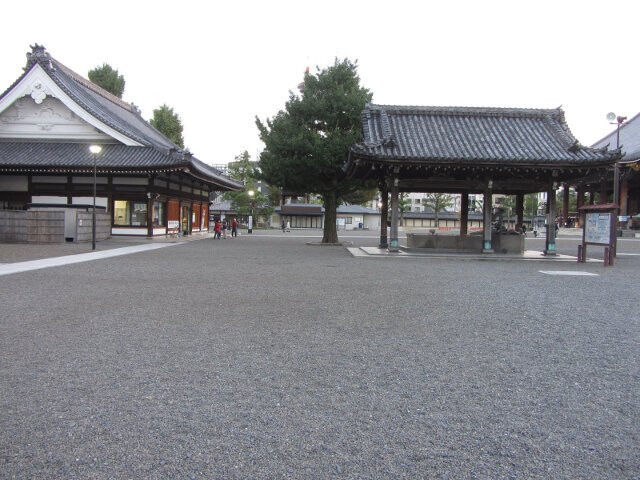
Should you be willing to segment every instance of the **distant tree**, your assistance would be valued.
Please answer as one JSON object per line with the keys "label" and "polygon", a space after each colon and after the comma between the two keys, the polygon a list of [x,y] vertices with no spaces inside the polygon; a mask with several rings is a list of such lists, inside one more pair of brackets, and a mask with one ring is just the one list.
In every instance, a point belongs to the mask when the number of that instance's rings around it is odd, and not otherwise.
{"label": "distant tree", "polygon": [[125,81],[123,76],[118,74],[118,69],[114,70],[110,65],[103,63],[103,65],[99,66],[88,72],[88,76],[90,81],[111,93],[119,98],[122,98],[125,86]]}
{"label": "distant tree", "polygon": [[[399,213],[399,225],[403,227],[404,213],[411,211],[411,199],[408,193],[403,193],[399,195],[398,205]],[[390,206],[390,201],[389,204]]]}
{"label": "distant tree", "polygon": [[357,74],[357,64],[348,60],[340,61],[336,59],[335,63],[313,75],[306,73],[301,88],[301,97],[291,92],[284,109],[264,123],[259,119],[255,120],[265,147],[260,157],[259,166],[263,180],[284,190],[299,194],[312,193],[321,195],[325,211],[325,219],[322,243],[336,243],[338,239],[336,226],[337,208],[347,195],[365,186],[363,182],[348,179],[342,168],[347,159],[351,146],[361,138],[361,113],[366,103],[372,99],[372,95],[367,89],[360,86],[360,80]]}
{"label": "distant tree", "polygon": [[[259,173],[256,163],[252,161],[250,156],[246,150],[235,157],[235,161],[229,163],[228,166],[230,176],[235,179],[244,182],[246,187],[241,191],[233,191],[225,192],[223,199],[231,201],[231,208],[239,214],[244,216],[249,215],[251,211],[257,217],[270,218],[275,210],[273,200],[279,201],[279,190],[276,189],[278,193],[276,198],[273,187],[268,187],[268,195],[263,195],[258,179]],[[248,193],[253,191],[253,197]]]}
{"label": "distant tree", "polygon": [[[527,215],[535,217],[538,212],[538,198],[537,194],[534,193],[530,194],[525,194],[524,199],[523,205],[524,215]],[[532,217],[532,222],[534,221]]]}
{"label": "distant tree", "polygon": [[251,179],[256,180],[259,176],[259,172],[257,168],[256,163],[252,161],[248,151],[245,151],[235,157],[234,161],[229,163],[228,165],[230,176],[235,179],[241,181],[247,181],[247,179]]}
{"label": "distant tree", "polygon": [[183,127],[180,118],[177,113],[174,112],[173,108],[169,107],[165,104],[153,110],[153,118],[149,120],[149,123],[161,133],[171,140],[175,144],[181,148],[184,148]]}
{"label": "distant tree", "polygon": [[440,193],[429,193],[424,197],[422,201],[425,206],[430,208],[434,211],[435,221],[435,226],[438,227],[439,225],[439,215],[441,211],[455,204],[455,200],[453,196],[448,194]]}
{"label": "distant tree", "polygon": [[[563,212],[564,200],[564,190],[558,190],[556,193],[556,211],[560,216]],[[571,189],[569,191],[569,205],[568,212],[577,212],[577,194],[575,190]]]}
{"label": "distant tree", "polygon": [[516,204],[515,196],[511,195],[508,195],[501,198],[499,210],[502,213],[506,215],[506,226],[508,229],[512,216],[516,215],[515,214],[515,210]]}

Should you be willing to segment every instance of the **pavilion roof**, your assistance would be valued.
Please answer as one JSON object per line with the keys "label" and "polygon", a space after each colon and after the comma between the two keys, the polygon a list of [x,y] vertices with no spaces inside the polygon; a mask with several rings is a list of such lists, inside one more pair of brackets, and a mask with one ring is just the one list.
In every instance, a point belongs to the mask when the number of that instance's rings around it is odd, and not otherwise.
{"label": "pavilion roof", "polygon": [[559,166],[597,166],[613,164],[620,156],[619,150],[596,149],[582,146],[570,132],[562,109],[483,108],[467,107],[399,106],[368,104],[362,114],[363,141],[352,146],[347,172],[356,173],[356,159],[398,163],[441,163],[461,165],[489,165],[554,167]]}

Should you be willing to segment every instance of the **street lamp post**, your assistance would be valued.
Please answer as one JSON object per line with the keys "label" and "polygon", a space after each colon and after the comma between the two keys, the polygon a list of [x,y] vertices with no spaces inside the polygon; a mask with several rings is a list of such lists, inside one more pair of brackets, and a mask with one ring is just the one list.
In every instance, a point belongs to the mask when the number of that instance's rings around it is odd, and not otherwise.
{"label": "street lamp post", "polygon": [[96,250],[96,181],[97,165],[97,161],[96,156],[102,151],[102,147],[98,145],[90,145],[89,148],[93,158],[93,201],[92,224],[92,250]]}
{"label": "street lamp post", "polygon": [[250,213],[248,221],[248,234],[252,234],[253,218],[253,199],[255,192],[252,190],[248,190],[248,194],[250,198]]}
{"label": "street lamp post", "polygon": [[[612,112],[607,115],[607,119],[610,120],[610,124],[616,125],[616,149],[620,149],[620,134],[619,136],[620,127],[624,121],[626,121],[627,117],[621,116],[617,116]],[[613,203],[619,206],[620,202],[619,196],[620,178],[620,165],[617,161],[614,167]]]}
{"label": "street lamp post", "polygon": [[[613,214],[616,220],[611,223],[615,227],[615,231],[611,232],[611,237],[614,250],[614,256],[616,255],[617,249],[617,235],[618,217],[620,214],[620,164],[617,160],[614,167],[613,203],[617,206]],[[619,133],[621,124],[628,119],[624,116],[616,116],[612,111],[606,115],[611,124],[616,124],[616,149],[620,149],[620,137]]]}

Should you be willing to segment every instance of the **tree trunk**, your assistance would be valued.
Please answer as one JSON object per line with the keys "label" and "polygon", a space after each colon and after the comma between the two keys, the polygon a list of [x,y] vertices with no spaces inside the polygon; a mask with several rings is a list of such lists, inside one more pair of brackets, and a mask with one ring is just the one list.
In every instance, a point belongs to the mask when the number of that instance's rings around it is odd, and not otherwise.
{"label": "tree trunk", "polygon": [[335,191],[322,195],[324,205],[324,222],[322,243],[338,243],[338,239],[336,222],[337,212],[337,199]]}

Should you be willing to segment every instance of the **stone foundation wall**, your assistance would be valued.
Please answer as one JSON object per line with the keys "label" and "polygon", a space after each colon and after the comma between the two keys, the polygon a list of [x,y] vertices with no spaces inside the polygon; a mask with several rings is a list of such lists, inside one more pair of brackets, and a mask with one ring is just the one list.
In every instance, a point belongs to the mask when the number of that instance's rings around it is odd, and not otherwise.
{"label": "stone foundation wall", "polygon": [[[446,252],[475,253],[481,252],[483,248],[483,236],[476,234],[464,236],[407,233],[407,248],[419,248],[432,249]],[[524,253],[524,236],[517,234],[499,234],[494,232],[492,238],[493,248],[496,253],[513,254],[519,253],[520,254]]]}

